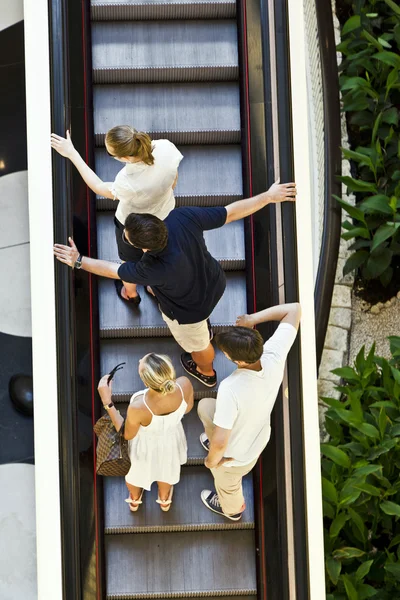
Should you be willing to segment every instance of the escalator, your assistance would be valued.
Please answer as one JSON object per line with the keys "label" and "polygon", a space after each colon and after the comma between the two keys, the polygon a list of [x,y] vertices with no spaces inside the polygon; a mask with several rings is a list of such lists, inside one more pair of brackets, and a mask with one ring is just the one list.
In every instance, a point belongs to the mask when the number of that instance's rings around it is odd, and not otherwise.
{"label": "escalator", "polygon": [[[95,170],[104,181],[112,181],[122,165],[109,157],[104,147],[104,135],[114,125],[129,124],[150,134],[153,139],[167,138],[177,145],[184,157],[179,170],[179,181],[175,191],[177,206],[221,206],[243,197],[238,41],[234,2],[134,2],[127,5],[93,0],[91,11],[92,63]],[[171,512],[162,514],[157,503],[156,485],[146,494],[138,513],[132,514],[123,500],[127,495],[124,480],[110,477],[104,480],[105,576],[107,598],[187,598],[191,597],[226,598],[239,595],[247,600],[257,595],[252,477],[246,477],[244,489],[247,508],[242,519],[236,524],[206,509],[199,498],[202,489],[214,489],[211,473],[203,465],[205,454],[199,442],[202,427],[195,407],[183,422],[188,442],[188,464],[182,468],[181,481],[176,487]],[[106,373],[117,363],[127,361],[126,368],[114,379],[113,398],[124,414],[131,394],[143,387],[137,372],[138,359],[151,351],[170,355],[179,375],[184,374],[179,361],[181,350],[172,337],[154,302],[142,291],[142,302],[136,309],[116,298],[113,280],[102,279],[98,283],[101,373]],[[227,275],[226,292],[210,318],[215,333],[234,325],[237,316],[246,312],[246,276],[244,222],[234,222],[219,230],[206,232],[205,239],[211,254],[219,260]],[[97,198],[97,252],[100,259],[118,260],[113,221],[114,202],[103,198]],[[233,370],[233,365],[218,351],[214,364],[220,382]],[[216,394],[194,380],[195,399]]]}
{"label": "escalator", "polygon": [[[313,518],[307,511],[303,386],[307,382],[307,404],[313,396],[313,365],[301,381],[307,359],[299,344],[308,336],[300,333],[289,356],[287,374],[272,415],[272,437],[252,473],[243,480],[247,508],[240,522],[229,521],[211,512],[201,503],[200,490],[213,487],[211,474],[203,465],[204,453],[198,439],[202,428],[195,409],[183,421],[188,441],[188,463],[183,468],[170,513],[162,513],[156,502],[155,485],[136,514],[131,513],[124,501],[127,493],[123,479],[96,477],[93,423],[101,416],[101,404],[96,390],[99,377],[124,360],[127,364],[113,381],[113,400],[124,414],[132,393],[144,387],[137,374],[137,360],[151,350],[169,355],[181,376],[180,352],[153,301],[139,288],[143,302],[136,309],[117,298],[113,282],[55,264],[55,300],[57,359],[57,408],[62,587],[62,600],[185,598],[284,600],[321,598],[320,557],[308,552],[319,545],[309,535]],[[294,181],[287,9],[295,0],[79,0],[47,0],[50,49],[49,114],[52,130],[61,134],[71,126],[74,145],[104,181],[112,181],[121,166],[105,153],[104,136],[114,125],[129,124],[150,134],[153,139],[167,138],[176,144],[183,155],[175,194],[177,206],[220,206],[267,190],[280,173],[282,181]],[[295,208],[289,202],[278,211],[273,204],[245,220],[205,234],[207,246],[226,272],[227,290],[210,317],[214,333],[233,326],[237,315],[299,298]],[[82,255],[118,261],[113,222],[116,203],[93,195],[75,169],[61,157],[53,156],[51,208],[55,240],[65,240],[72,234]],[[220,381],[232,372],[234,365],[217,352],[214,365]],[[196,401],[216,393],[193,380]],[[318,593],[312,592],[311,569],[318,562]],[[268,322],[258,328],[265,339],[272,334],[276,325]],[[313,424],[314,457],[318,455],[318,435]],[[313,333],[312,315],[306,324]],[[30,51],[36,50],[31,36]]]}

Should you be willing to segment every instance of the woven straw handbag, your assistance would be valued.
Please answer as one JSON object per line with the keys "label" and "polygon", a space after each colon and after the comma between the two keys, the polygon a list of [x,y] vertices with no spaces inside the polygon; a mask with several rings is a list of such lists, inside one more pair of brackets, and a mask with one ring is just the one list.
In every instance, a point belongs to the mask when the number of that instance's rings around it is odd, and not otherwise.
{"label": "woven straw handbag", "polygon": [[96,471],[98,475],[109,476],[125,476],[129,471],[131,464],[128,447],[128,441],[124,439],[123,433],[124,429],[124,423],[121,428],[117,433],[109,415],[104,415],[98,420],[94,426],[94,430],[98,438],[96,454],[97,458],[96,463]]}

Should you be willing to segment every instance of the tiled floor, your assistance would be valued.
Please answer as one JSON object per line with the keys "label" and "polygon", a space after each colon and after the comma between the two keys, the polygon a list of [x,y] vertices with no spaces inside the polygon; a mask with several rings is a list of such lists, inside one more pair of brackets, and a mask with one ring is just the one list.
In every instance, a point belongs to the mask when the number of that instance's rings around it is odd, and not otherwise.
{"label": "tiled floor", "polygon": [[31,336],[28,211],[24,60],[23,0],[0,0],[0,117],[0,354],[0,538],[8,549],[0,554],[0,599],[5,600],[35,600],[37,596],[36,569],[36,548],[34,468],[33,419],[17,412],[10,399],[8,389],[9,381],[12,376],[19,373],[32,375],[32,349]]}

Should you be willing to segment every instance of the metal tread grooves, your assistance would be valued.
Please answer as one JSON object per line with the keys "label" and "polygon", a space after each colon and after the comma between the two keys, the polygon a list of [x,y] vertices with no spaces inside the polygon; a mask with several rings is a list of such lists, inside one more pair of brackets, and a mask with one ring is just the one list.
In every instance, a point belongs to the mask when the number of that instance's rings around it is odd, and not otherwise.
{"label": "metal tread grooves", "polygon": [[93,70],[93,83],[98,84],[148,83],[181,82],[237,81],[238,77],[238,66],[232,65],[213,65],[215,66],[203,65],[190,66],[182,65],[176,65],[172,67],[150,67],[146,66],[138,67],[109,67],[97,68]]}
{"label": "metal tread grooves", "polygon": [[141,0],[131,1],[114,1],[92,0],[91,5],[90,13],[92,21],[127,20],[184,19],[196,19],[200,18],[209,19],[215,19],[234,18],[236,15],[236,0],[216,0],[206,1],[180,0],[161,2]]}
{"label": "metal tread grooves", "polygon": [[[175,197],[177,207],[186,206],[212,207],[215,206],[225,206],[243,198],[243,194],[230,194],[200,195],[202,194],[194,195],[180,195],[177,193]],[[108,211],[115,211],[116,207],[116,202],[107,198],[98,196],[96,200],[96,209],[103,212]]]}
{"label": "metal tread grooves", "polygon": [[[201,144],[205,145],[222,144],[236,144],[240,143],[241,135],[240,129],[230,129],[220,130],[215,128],[211,129],[186,129],[179,131],[168,130],[156,131],[149,127],[139,127],[147,132],[153,140],[162,139],[167,139],[176,144],[185,144],[190,145]],[[100,147],[104,146],[106,132],[97,132],[94,137],[96,146]],[[132,122],[132,119],[124,119],[125,122]],[[114,126],[114,124],[109,126]]]}
{"label": "metal tread grooves", "polygon": [[163,592],[159,593],[141,594],[107,594],[107,600],[156,600],[183,599],[183,600],[191,598],[207,598],[210,600],[229,600],[233,597],[239,597],[243,600],[254,600],[257,596],[257,590],[255,589],[231,590],[228,591],[229,595],[227,596],[227,590],[199,591],[190,592],[168,593]]}
{"label": "metal tread grooves", "polygon": [[[240,596],[251,595],[256,590],[255,546],[254,529],[221,531],[203,531],[195,535],[191,532],[158,533],[127,535],[121,534],[105,536],[106,554],[106,576],[108,597],[144,598],[176,598],[217,597],[233,595]],[[189,568],[193,565],[199,565],[198,569]],[[134,574],[131,565],[135,565]]]}

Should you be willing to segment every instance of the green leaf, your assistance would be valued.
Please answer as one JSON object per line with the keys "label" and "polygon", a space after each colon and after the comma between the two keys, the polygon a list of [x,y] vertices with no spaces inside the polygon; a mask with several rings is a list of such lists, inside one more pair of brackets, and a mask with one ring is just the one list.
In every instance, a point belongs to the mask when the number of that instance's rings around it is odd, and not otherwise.
{"label": "green leaf", "polygon": [[339,202],[342,207],[351,217],[360,221],[366,224],[365,217],[363,211],[362,211],[354,206],[342,200],[339,200]]}
{"label": "green leaf", "polygon": [[386,269],[390,264],[393,254],[387,247],[378,255],[370,255],[366,263],[366,267],[372,278],[376,278],[380,276]]}
{"label": "green leaf", "polygon": [[343,268],[343,274],[344,276],[351,272],[351,271],[355,270],[360,266],[365,263],[369,256],[369,252],[365,250],[359,250],[351,255],[347,260]]}
{"label": "green leaf", "polygon": [[382,501],[380,505],[381,510],[386,514],[394,516],[400,517],[400,505],[396,503],[389,501]]}
{"label": "green leaf", "polygon": [[396,53],[387,51],[381,51],[383,52],[379,52],[371,57],[395,68],[400,69],[400,58]]}
{"label": "green leaf", "polygon": [[366,600],[366,599],[374,597],[378,592],[378,590],[367,584],[360,584],[357,589],[359,594],[359,600]]}
{"label": "green leaf", "polygon": [[347,454],[342,450],[334,446],[327,444],[321,444],[321,451],[326,457],[330,459],[335,463],[345,468],[349,468],[351,466],[351,462]]}
{"label": "green leaf", "polygon": [[389,564],[391,563],[387,563],[384,565],[384,569],[389,573],[395,577],[396,579],[400,580],[400,563],[395,563]]}
{"label": "green leaf", "polygon": [[384,47],[387,48],[392,48],[392,45],[386,41],[386,40],[381,37],[379,37],[378,40],[379,44]]}
{"label": "green leaf", "polygon": [[400,222],[398,223],[390,223],[380,226],[374,235],[372,244],[371,251],[373,251],[381,244],[390,237],[392,237],[400,226]]}
{"label": "green leaf", "polygon": [[391,107],[391,108],[387,110],[383,113],[382,120],[385,124],[386,123],[397,126],[398,124],[398,111],[395,107]]}
{"label": "green leaf", "polygon": [[353,368],[346,366],[347,367],[343,367],[332,370],[332,373],[337,375],[342,378],[351,382],[357,382],[361,379],[359,377]]}
{"label": "green leaf", "polygon": [[397,68],[394,68],[389,74],[387,78],[386,85],[386,91],[385,100],[387,100],[387,98],[393,86],[398,82],[399,76],[399,72]]}
{"label": "green leaf", "polygon": [[335,510],[327,501],[323,500],[323,515],[331,520],[333,520],[335,517]]}
{"label": "green leaf", "polygon": [[369,405],[370,408],[382,408],[380,407],[391,408],[396,409],[397,407],[393,402],[389,401],[378,401]]}
{"label": "green leaf", "polygon": [[357,591],[348,575],[342,575],[342,580],[344,584],[347,596],[349,600],[359,600],[359,597]]}
{"label": "green leaf", "polygon": [[380,276],[379,278],[383,286],[386,287],[390,282],[392,278],[393,274],[393,269],[390,265]]}
{"label": "green leaf", "polygon": [[364,211],[364,213],[367,209],[372,210],[380,212],[384,214],[392,214],[392,210],[389,203],[390,201],[389,197],[385,195],[377,195],[369,197],[360,204],[360,209]]}
{"label": "green leaf", "polygon": [[387,5],[398,15],[400,16],[400,7],[392,0],[384,0]]}
{"label": "green leaf", "polygon": [[332,557],[328,557],[326,560],[326,569],[330,579],[335,586],[337,585],[342,566],[341,562],[337,560],[336,560]]}
{"label": "green leaf", "polygon": [[333,557],[335,558],[342,559],[359,558],[366,554],[366,553],[358,548],[352,547],[344,547],[339,549],[338,549],[333,552]]}
{"label": "green leaf", "polygon": [[329,534],[331,538],[336,538],[345,524],[349,518],[347,514],[343,512],[342,512],[335,518],[331,525],[329,530]]}
{"label": "green leaf", "polygon": [[395,546],[400,544],[400,535],[396,535],[391,541],[389,545],[389,549]]}
{"label": "green leaf", "polygon": [[356,511],[349,507],[348,511],[351,519],[361,536],[361,538],[365,543],[366,537],[365,530],[365,526],[363,521],[361,517]]}
{"label": "green leaf", "polygon": [[327,415],[325,417],[325,421],[324,425],[327,432],[331,437],[332,438],[336,438],[340,439],[342,436],[342,428],[340,424],[338,422]]}
{"label": "green leaf", "polygon": [[367,156],[366,155],[359,152],[353,151],[349,149],[345,148],[341,148],[343,154],[345,158],[356,161],[356,162],[368,164],[372,164],[371,159]]}
{"label": "green leaf", "polygon": [[338,497],[337,492],[335,487],[333,483],[324,477],[322,477],[322,490],[323,496],[333,504],[337,505]]}
{"label": "green leaf", "polygon": [[360,27],[361,27],[361,17],[358,15],[352,15],[344,24],[341,33],[342,37],[349,33],[350,32]]}
{"label": "green leaf", "polygon": [[367,465],[356,469],[355,470],[353,474],[355,476],[365,475],[366,476],[368,475],[377,473],[382,471],[383,467],[382,465]]}
{"label": "green leaf", "polygon": [[362,581],[367,574],[369,573],[371,566],[372,565],[374,561],[372,559],[361,564],[358,568],[355,575],[357,580],[358,581]]}
{"label": "green leaf", "polygon": [[381,494],[381,492],[377,487],[367,483],[360,483],[353,486],[357,489],[372,496],[379,497]]}
{"label": "green leaf", "polygon": [[374,439],[379,438],[379,432],[377,428],[372,425],[368,423],[363,423],[359,425],[355,423],[354,427],[355,427],[365,435]]}
{"label": "green leaf", "polygon": [[390,350],[392,355],[395,356],[397,353],[400,357],[400,336],[389,336],[388,338],[390,345]]}
{"label": "green leaf", "polygon": [[350,230],[342,234],[341,237],[346,240],[348,240],[357,237],[361,237],[365,239],[369,239],[370,235],[368,229],[360,227],[355,227]]}
{"label": "green leaf", "polygon": [[361,490],[355,490],[350,493],[346,495],[343,496],[339,503],[339,506],[342,507],[348,506],[352,504],[356,501],[357,501],[359,497],[361,494]]}
{"label": "green leaf", "polygon": [[[344,183],[351,191],[360,191],[371,192],[375,194],[377,193],[377,189],[373,183],[367,182],[359,179],[357,180],[351,177],[347,176],[341,176],[337,178]],[[346,204],[348,203],[343,203]]]}
{"label": "green leaf", "polygon": [[384,436],[388,420],[385,409],[381,407],[379,415],[379,429],[382,439]]}
{"label": "green leaf", "polygon": [[356,76],[354,77],[347,77],[341,85],[341,90],[344,91],[348,90],[361,89],[365,90],[370,88],[371,86],[369,82],[365,79],[361,77]]}

